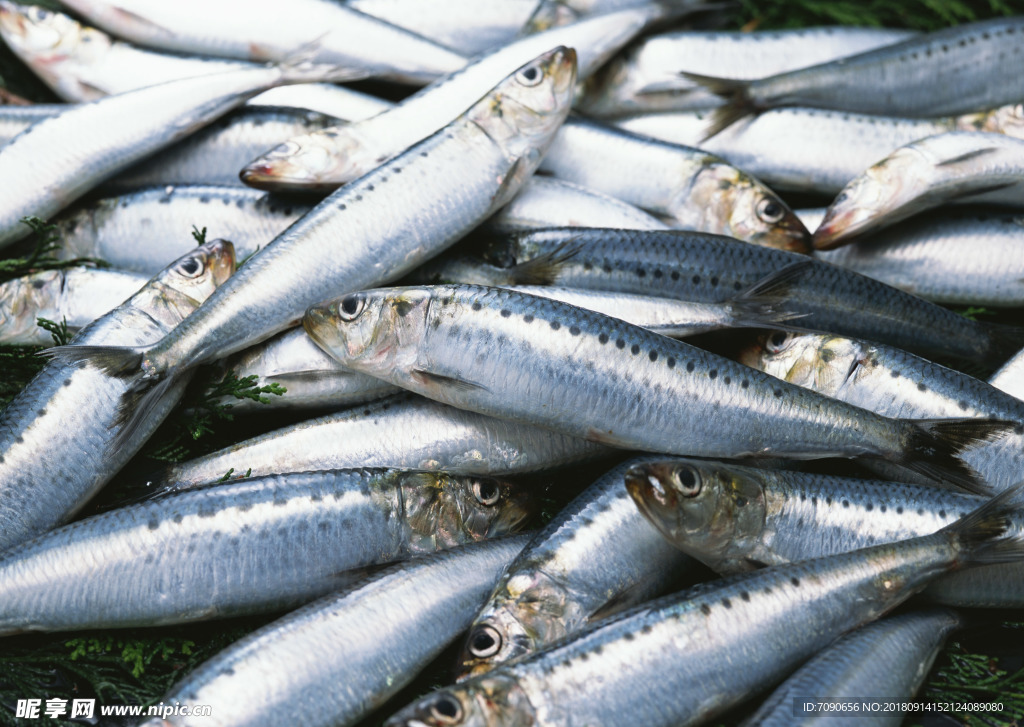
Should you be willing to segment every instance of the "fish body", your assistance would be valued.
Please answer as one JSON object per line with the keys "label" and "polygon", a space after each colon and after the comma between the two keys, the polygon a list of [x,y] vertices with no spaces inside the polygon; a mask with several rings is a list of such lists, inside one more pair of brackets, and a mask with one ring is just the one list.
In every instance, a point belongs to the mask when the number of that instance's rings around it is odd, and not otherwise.
{"label": "fish body", "polygon": [[474,414],[405,393],[285,427],[186,462],[171,465],[151,480],[155,491],[179,490],[216,482],[232,473],[236,478],[248,472],[253,476],[277,473],[365,466],[386,466],[441,470],[464,474],[505,474],[539,471],[607,456],[611,451],[599,445],[528,426]]}
{"label": "fish body", "polygon": [[[638,460],[631,460],[608,471],[565,508],[538,533],[503,574],[474,621],[460,656],[460,680],[487,672],[494,667],[536,652],[584,627],[590,622],[667,592],[678,575],[686,569],[688,559],[670,545],[642,518],[623,487],[623,473]],[[612,550],[605,547],[610,543],[618,543]]]}
{"label": "fish body", "polygon": [[1018,353],[1004,364],[988,381],[991,385],[1019,399],[1024,399],[1024,353]]}
{"label": "fish body", "polygon": [[1017,483],[1024,463],[1024,403],[975,378],[889,346],[829,335],[797,335],[773,334],[759,347],[753,347],[740,355],[741,360],[781,379],[886,416],[925,419],[955,416],[995,418],[1015,424],[997,440],[964,454],[964,458],[996,489],[1006,489]]}
{"label": "fish body", "polygon": [[[0,414],[0,551],[65,522],[127,463],[181,396],[184,382],[177,384],[154,405],[153,418],[147,417],[135,435],[114,451],[109,444],[117,434],[116,413],[126,382],[104,376],[98,371],[50,361]],[[214,241],[189,253],[112,311],[83,329],[72,341],[80,344],[137,345],[157,340],[201,304],[234,270],[234,255],[230,243]]]}
{"label": "fish body", "polygon": [[[219,719],[221,725],[278,725],[294,719],[296,702],[303,704],[302,721],[306,727],[352,725],[400,690],[466,628],[499,575],[526,543],[528,535],[484,541],[417,558],[389,568],[356,585],[313,602],[247,635],[195,669],[176,684],[163,699],[163,703],[217,704],[226,712]],[[172,715],[142,723],[151,727],[198,725],[210,718]],[[268,671],[277,675],[272,685],[265,680]]]}
{"label": "fish body", "polygon": [[562,303],[497,288],[451,285],[362,291],[309,309],[303,323],[312,339],[344,365],[449,404],[488,415],[525,422],[616,447],[648,451],[735,458],[779,455],[807,459],[836,456],[889,459],[928,471],[945,444],[930,451],[926,462],[917,462],[916,443],[924,433],[914,423],[887,419],[806,391],[684,343],[658,335],[616,319]]}
{"label": "fish body", "polygon": [[458,478],[436,473],[364,469],[292,474],[234,482],[109,511],[50,532],[7,551],[0,560],[3,605],[0,629],[3,633],[165,624],[297,605],[337,589],[348,571],[506,533],[523,523],[529,502],[523,490],[492,480]]}
{"label": "fish body", "polygon": [[742,724],[768,727],[822,724],[881,727],[897,727],[903,722],[906,710],[896,707],[873,714],[856,713],[820,714],[801,712],[800,701],[811,698],[817,701],[863,706],[865,701],[910,707],[914,696],[922,685],[948,635],[962,625],[961,617],[946,609],[903,614],[872,623],[846,635],[814,657],[792,675]]}
{"label": "fish body", "polygon": [[[973,540],[999,534],[1008,506],[1003,502],[974,514],[949,530],[925,537],[786,566],[770,568],[706,584],[643,605],[616,618],[596,624],[542,652],[416,700],[385,723],[387,727],[478,727],[498,724],[519,727],[542,724],[575,727],[604,724],[642,724],[646,727],[668,727],[705,723],[752,694],[767,687],[841,635],[886,613],[939,575],[979,559]],[[988,536],[982,535],[991,517],[1000,522]],[[1021,549],[1017,543],[1006,545],[1008,558]]]}
{"label": "fish body", "polygon": [[147,276],[119,271],[81,266],[72,268],[41,271],[0,283],[0,343],[5,345],[34,346],[50,345],[53,341],[50,332],[40,327],[36,320],[43,318],[59,324],[65,322],[69,331],[75,332],[107,313],[129,298],[148,281]]}

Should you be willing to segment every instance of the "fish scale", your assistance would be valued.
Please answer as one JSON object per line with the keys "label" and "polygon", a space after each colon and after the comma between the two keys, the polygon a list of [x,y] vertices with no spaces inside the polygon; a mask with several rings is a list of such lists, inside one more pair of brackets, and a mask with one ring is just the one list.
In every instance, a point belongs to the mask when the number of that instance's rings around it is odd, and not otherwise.
{"label": "fish scale", "polygon": [[[950,454],[932,437],[920,462],[912,452],[924,432],[911,422],[887,419],[807,391],[705,351],[612,318],[558,302],[501,289],[472,286],[437,286],[428,288],[395,288],[361,292],[308,310],[303,324],[315,342],[345,365],[461,408],[546,427],[558,432],[624,448],[707,456],[748,457],[776,454],[799,458],[864,456],[901,461],[925,471]],[[951,476],[970,487],[970,478]],[[951,471],[959,466],[945,459]]]}

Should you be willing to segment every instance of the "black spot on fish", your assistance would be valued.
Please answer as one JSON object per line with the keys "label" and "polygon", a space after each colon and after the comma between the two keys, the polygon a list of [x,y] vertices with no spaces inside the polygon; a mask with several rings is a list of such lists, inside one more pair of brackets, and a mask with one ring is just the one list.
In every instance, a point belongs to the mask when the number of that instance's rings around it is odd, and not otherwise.
{"label": "black spot on fish", "polygon": [[338,208],[340,210],[346,210],[347,208],[348,207],[344,204],[340,204]]}
{"label": "black spot on fish", "polygon": [[740,597],[743,601],[748,602],[750,601],[750,596],[749,592],[744,590],[740,592]]}
{"label": "black spot on fish", "polygon": [[507,309],[502,309],[500,312],[501,317],[506,318],[510,317],[511,315],[511,311]]}
{"label": "black spot on fish", "polygon": [[354,201],[362,201],[363,198],[362,195],[356,195],[354,199],[356,200]]}
{"label": "black spot on fish", "polygon": [[613,269],[611,265],[605,264],[602,268],[604,272],[608,274],[612,273]]}
{"label": "black spot on fish", "polygon": [[958,402],[958,405],[961,410],[967,410],[968,408],[968,402],[962,400]]}
{"label": "black spot on fish", "polygon": [[40,416],[45,416],[46,412],[46,408],[42,408],[38,410],[37,411],[37,415]]}
{"label": "black spot on fish", "polygon": [[701,611],[706,615],[710,615],[711,611],[710,605],[706,604],[702,604],[700,608]]}
{"label": "black spot on fish", "polygon": [[897,506],[896,510],[897,514],[902,514],[903,512],[903,507],[901,506]]}
{"label": "black spot on fish", "polygon": [[602,332],[598,337],[599,343],[603,345],[607,343],[609,339],[608,335],[607,334]]}
{"label": "black spot on fish", "polygon": [[741,381],[741,388],[746,389],[749,387],[749,381],[745,379]]}
{"label": "black spot on fish", "polygon": [[479,301],[474,301],[471,307],[473,311],[478,311],[482,309],[482,305]]}
{"label": "black spot on fish", "polygon": [[926,385],[924,383],[920,383],[917,385],[917,389],[922,392],[926,391],[927,389]]}
{"label": "black spot on fish", "polygon": [[583,267],[584,271],[591,271],[593,268],[593,264],[588,261],[589,262],[584,262]]}
{"label": "black spot on fish", "polygon": [[671,279],[674,281],[678,281],[680,278],[680,273],[677,271],[672,271],[670,275]]}
{"label": "black spot on fish", "polygon": [[727,376],[725,376],[723,380],[726,385],[730,385],[731,383],[731,377]]}
{"label": "black spot on fish", "polygon": [[529,323],[533,322],[534,318],[534,316],[530,314],[526,314],[525,316],[524,314],[523,320],[525,323]]}
{"label": "black spot on fish", "polygon": [[782,390],[778,389],[774,389],[773,393],[776,398],[781,398],[783,394]]}
{"label": "black spot on fish", "polygon": [[924,513],[923,509],[919,508],[917,511],[917,515],[919,516],[923,516],[924,514]]}
{"label": "black spot on fish", "polygon": [[623,637],[625,641],[632,641],[636,638],[634,633],[630,632],[627,632]]}
{"label": "black spot on fish", "polygon": [[686,367],[687,371],[692,373],[695,369],[695,364],[692,361],[687,363]]}
{"label": "black spot on fish", "polygon": [[717,277],[712,277],[710,280],[710,284],[713,286],[717,286],[719,282],[719,278]]}
{"label": "black spot on fish", "polygon": [[579,335],[581,331],[580,331],[579,327],[575,326],[571,326],[569,330],[570,334],[574,336]]}
{"label": "black spot on fish", "polygon": [[561,326],[561,324],[557,321],[553,321],[549,323],[552,330],[559,330]]}
{"label": "black spot on fish", "polygon": [[869,512],[872,511],[874,507],[872,503],[867,503],[865,506],[865,510]]}
{"label": "black spot on fish", "polygon": [[676,361],[674,357],[669,357],[666,362],[669,369],[673,369],[676,365]]}
{"label": "black spot on fish", "polygon": [[426,157],[428,156],[427,152],[424,151],[420,153],[420,156],[425,158]]}
{"label": "black spot on fish", "polygon": [[616,347],[620,349],[626,348],[625,347],[626,343],[625,343],[624,339],[620,338],[616,340]]}
{"label": "black spot on fish", "polygon": [[692,283],[696,285],[700,283],[701,279],[699,275],[694,275],[692,278]]}
{"label": "black spot on fish", "polygon": [[396,167],[391,171],[396,174],[397,174],[402,172],[402,169],[400,167]]}
{"label": "black spot on fish", "polygon": [[894,378],[898,378],[899,376],[899,372],[894,370],[894,371],[891,372],[891,377]]}
{"label": "black spot on fish", "polygon": [[946,516],[946,511],[943,509],[944,510],[940,510],[938,514],[940,518],[945,518]]}
{"label": "black spot on fish", "polygon": [[805,502],[806,500],[806,493],[801,493],[800,496],[800,500],[801,502]]}
{"label": "black spot on fish", "polygon": [[[827,506],[831,506],[833,503],[833,499],[831,496],[827,496],[825,500]],[[815,500],[817,499],[813,497],[812,501],[815,505],[816,504]]]}
{"label": "black spot on fish", "polygon": [[649,634],[653,631],[653,627],[649,624],[645,624],[641,629],[641,633],[645,634]]}
{"label": "black spot on fish", "polygon": [[721,602],[723,606],[727,609],[731,609],[732,605],[730,599],[726,598],[723,598]]}
{"label": "black spot on fish", "polygon": [[799,587],[800,585],[800,579],[794,576],[790,580],[791,584],[795,587]]}
{"label": "black spot on fish", "polygon": [[636,344],[635,344],[630,348],[631,352],[633,355],[637,355],[640,351],[640,346]]}
{"label": "black spot on fish", "polygon": [[67,387],[71,385],[73,381],[69,378],[63,381],[63,386]]}
{"label": "black spot on fish", "polygon": [[160,522],[156,516],[152,516],[148,521],[147,525],[149,530],[155,530],[159,528]]}
{"label": "black spot on fish", "polygon": [[212,199],[208,196],[204,195],[199,197],[199,202],[202,204],[208,204],[211,200]]}
{"label": "black spot on fish", "polygon": [[663,273],[660,269],[656,269],[653,273],[653,276],[657,279],[659,279],[663,277]]}
{"label": "black spot on fish", "polygon": [[709,373],[709,377],[712,381],[713,380],[717,378],[718,374],[717,370],[712,369]]}
{"label": "black spot on fish", "polygon": [[162,197],[159,201],[160,204],[170,204],[171,200],[169,196],[165,196],[167,197]]}
{"label": "black spot on fish", "polygon": [[849,508],[850,504],[848,500],[844,499],[845,500],[842,500],[841,504],[843,508]]}
{"label": "black spot on fish", "polygon": [[178,513],[176,514],[175,514],[173,518],[172,517],[174,523],[179,524],[183,521],[183,515],[182,513]]}
{"label": "black spot on fish", "polygon": [[658,356],[658,355],[657,351],[653,350],[649,352],[649,359],[653,362],[657,360]]}
{"label": "black spot on fish", "polygon": [[646,276],[646,271],[641,268],[636,270],[636,275],[641,278],[642,278]]}
{"label": "black spot on fish", "polygon": [[880,512],[884,513],[887,512],[887,506],[883,504],[879,506]]}

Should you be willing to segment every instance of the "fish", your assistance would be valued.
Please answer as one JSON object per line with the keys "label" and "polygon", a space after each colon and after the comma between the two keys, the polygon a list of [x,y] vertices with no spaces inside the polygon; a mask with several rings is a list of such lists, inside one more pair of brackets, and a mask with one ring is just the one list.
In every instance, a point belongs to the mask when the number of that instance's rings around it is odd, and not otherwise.
{"label": "fish", "polygon": [[609,457],[612,450],[581,439],[553,434],[546,430],[467,412],[403,392],[386,398],[286,426],[237,443],[189,461],[171,464],[150,476],[141,490],[151,496],[198,487],[232,477],[268,475],[278,473],[371,466],[385,466],[448,471],[455,474],[500,475],[535,472]]}
{"label": "fish", "polygon": [[633,114],[712,108],[723,103],[722,99],[681,75],[680,71],[751,80],[797,69],[891,44],[916,35],[914,31],[903,29],[847,26],[824,26],[794,29],[755,31],[677,31],[653,35],[632,44],[585,83],[583,96],[576,108],[593,118],[607,118]]}
{"label": "fish", "polygon": [[534,57],[556,46],[576,48],[578,77],[584,79],[632,38],[652,23],[689,12],[689,2],[681,2],[658,2],[627,8],[585,18],[576,23],[528,36],[477,59],[458,72],[437,81],[399,103],[392,109],[367,120],[294,138],[254,159],[241,171],[241,178],[248,185],[271,191],[316,191],[326,193],[365,174],[432,134],[451,121],[453,111],[457,113],[474,103],[498,82]]}
{"label": "fish", "polygon": [[[154,405],[154,410],[122,446],[110,451],[109,444],[119,431],[115,423],[120,398],[125,391],[125,381],[106,377],[96,370],[50,360],[0,414],[0,552],[67,521],[130,460],[183,393],[185,380],[175,384]],[[154,278],[117,308],[82,329],[72,341],[84,344],[132,345],[157,340],[201,304],[234,270],[233,248],[229,242],[218,240],[192,250]]]}
{"label": "fish", "polygon": [[967,23],[916,36],[894,44],[813,66],[753,81],[732,80],[683,72],[684,76],[724,98],[727,104],[716,110],[707,135],[711,136],[748,115],[779,106],[806,106],[880,115],[922,117],[960,114],[1019,102],[1024,93],[1024,81],[1013,74],[1014,58],[1024,54],[1018,39],[1024,28],[1024,16],[1015,16]]}
{"label": "fish", "polygon": [[525,489],[492,479],[457,477],[438,473],[381,469],[355,469],[251,478],[108,511],[41,535],[0,555],[0,633],[161,625],[297,606],[344,586],[347,572],[518,530],[531,512],[531,498]]}
{"label": "fish", "polygon": [[[278,725],[294,719],[296,702],[306,694],[323,692],[321,698],[302,707],[302,722],[306,727],[352,725],[402,689],[467,627],[501,572],[509,565],[531,536],[520,535],[471,543],[390,566],[359,583],[322,598],[259,628],[212,657],[177,682],[163,698],[161,703],[217,704],[222,710],[221,725]],[[170,715],[143,722],[142,727],[196,726],[209,718]],[[276,674],[274,689],[267,689],[266,671]],[[395,640],[396,631],[408,635]]]}
{"label": "fish", "polygon": [[312,339],[343,365],[451,405],[488,415],[515,420],[619,448],[697,456],[734,458],[776,456],[809,459],[828,457],[865,457],[901,463],[922,474],[977,490],[980,481],[957,459],[961,449],[1004,430],[1008,422],[959,420],[919,422],[889,419],[802,389],[714,354],[609,317],[563,303],[500,289],[461,284],[365,290],[308,309],[302,323]]}
{"label": "fish", "polygon": [[[625,485],[640,512],[675,546],[700,560],[719,573],[729,575],[767,566],[783,565],[932,534],[983,504],[984,498],[926,486],[807,473],[759,470],[730,463],[678,459],[638,464],[624,474]],[[1024,563],[1015,562],[986,565],[945,575],[925,589],[926,598],[952,606],[1020,608],[1024,603]],[[1018,510],[1009,516],[1008,531],[1024,538],[1024,516]]]}
{"label": "fish", "polygon": [[[883,619],[849,633],[812,658],[792,675],[751,715],[742,722],[742,726],[759,725],[768,727],[810,724],[820,719],[819,715],[805,709],[802,703],[811,700],[859,710],[855,716],[852,712],[826,715],[832,724],[863,725],[898,727],[903,721],[906,712],[915,708],[913,697],[918,692],[948,636],[963,625],[963,618],[946,608],[908,613]],[[865,714],[875,703],[887,705],[884,710]]]}
{"label": "fish", "polygon": [[1024,352],[1018,352],[1003,365],[999,370],[995,372],[989,380],[991,385],[1019,399],[1024,399]]}
{"label": "fish", "polygon": [[632,459],[606,472],[568,505],[535,536],[503,574],[474,619],[458,659],[459,681],[482,674],[509,661],[534,653],[600,619],[670,591],[690,561],[671,545],[639,514],[623,487],[623,474],[641,459]]}
{"label": "fish", "polygon": [[67,0],[64,5],[105,31],[143,46],[175,52],[262,62],[282,62],[301,49],[311,61],[348,69],[348,81],[374,76],[411,84],[423,84],[460,68],[467,62],[464,56],[410,31],[397,27],[344,5],[323,0],[298,0],[283,17],[277,4],[263,0],[248,2],[243,13],[232,0],[195,0],[170,8],[151,0]]}
{"label": "fish", "polygon": [[999,491],[1018,483],[1024,470],[1024,403],[971,376],[948,368],[890,346],[833,335],[803,335],[776,333],[763,337],[740,353],[738,360],[778,378],[885,416],[918,419],[963,416],[1014,422],[1000,438],[964,454],[964,460]]}
{"label": "fish", "polygon": [[151,275],[196,245],[191,230],[207,230],[207,238],[232,239],[239,261],[248,258],[311,209],[311,203],[236,186],[206,185],[148,187],[116,196],[93,199],[69,209],[53,220],[59,247],[53,254],[59,259],[89,258],[100,259],[117,269]]}
{"label": "fish", "polygon": [[613,619],[599,623],[543,651],[452,687],[445,687],[416,700],[385,721],[385,727],[479,727],[485,725],[583,725],[631,723],[652,727],[691,725],[713,719],[752,694],[766,688],[842,634],[882,616],[946,571],[983,562],[1021,558],[1022,542],[1004,535],[1008,506],[1004,493],[948,528],[925,537],[786,566],[778,566],[708,583],[644,604]]}
{"label": "fish", "polygon": [[76,332],[127,300],[149,280],[146,276],[114,270],[91,267],[83,265],[64,269],[44,270],[0,283],[0,345],[41,346],[53,344],[51,333],[37,324],[39,317],[66,326],[69,332]]}
{"label": "fish", "polygon": [[969,197],[976,202],[995,203],[1019,207],[1021,174],[1024,169],[1024,140],[985,132],[949,132],[928,137],[900,148],[849,182],[829,206],[824,219],[814,233],[814,249],[828,250],[847,243],[870,232],[952,201]]}
{"label": "fish", "polygon": [[[324,200],[249,259],[241,271],[194,315],[155,344],[144,348],[65,347],[51,350],[55,358],[83,363],[110,376],[130,381],[131,393],[121,408],[132,421],[147,410],[146,404],[193,366],[239,351],[295,324],[307,307],[342,291],[393,280],[447,247],[508,201],[532,172],[568,111],[575,77],[575,53],[562,47],[546,52],[511,75],[445,129]],[[125,433],[133,430],[132,422],[126,421]]]}

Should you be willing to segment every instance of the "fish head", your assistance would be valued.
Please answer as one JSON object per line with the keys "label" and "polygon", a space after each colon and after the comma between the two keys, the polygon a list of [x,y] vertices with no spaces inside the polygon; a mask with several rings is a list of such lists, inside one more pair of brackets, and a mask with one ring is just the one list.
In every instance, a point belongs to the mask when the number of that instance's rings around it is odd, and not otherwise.
{"label": "fish head", "polygon": [[384,723],[385,727],[535,727],[538,723],[536,714],[526,695],[513,677],[503,674],[490,673],[458,685],[445,688],[421,698],[397,712]]}
{"label": "fish head", "polygon": [[530,493],[522,486],[491,478],[460,476],[431,472],[409,472],[399,479],[405,511],[405,518],[413,532],[413,549],[419,552],[433,552],[438,549],[516,532],[520,529],[534,510],[533,499]]}
{"label": "fish head", "polygon": [[899,149],[882,161],[877,163],[847,184],[828,207],[821,223],[813,235],[814,249],[825,250],[834,249],[884,224],[888,220],[897,221],[892,215],[912,202],[925,188],[929,169],[932,165],[915,146],[907,146]]}
{"label": "fish head", "polygon": [[738,357],[739,362],[788,382],[830,396],[836,396],[870,354],[864,344],[856,340],[830,334],[800,334],[775,332],[759,338],[757,342],[744,350]]}
{"label": "fish head", "polygon": [[1013,104],[1000,107],[983,113],[971,115],[968,118],[967,130],[995,133],[999,133],[1019,139],[1024,139],[1024,104]]}
{"label": "fish head", "polygon": [[672,543],[688,554],[715,568],[722,562],[742,557],[742,551],[763,532],[766,510],[765,497],[761,484],[744,470],[695,460],[671,459],[634,465],[625,474],[626,488],[643,515]]}
{"label": "fish head", "polygon": [[550,643],[567,635],[570,623],[577,623],[585,619],[586,615],[579,612],[565,582],[538,569],[527,569],[509,575],[500,582],[489,604],[473,624],[459,658],[459,681],[481,675],[502,664],[536,651],[541,645]]}
{"label": "fish head", "polygon": [[234,246],[228,240],[217,239],[194,248],[163,270],[129,300],[129,304],[146,312],[151,317],[173,327],[199,307],[210,295],[232,275],[235,267]]}
{"label": "fish head", "polygon": [[357,292],[308,309],[303,320],[304,327],[311,339],[336,360],[353,369],[391,381],[400,381],[416,368],[421,341],[426,337],[427,317],[432,296],[429,288],[386,288]]}
{"label": "fish head", "polygon": [[[810,252],[810,233],[797,216],[778,196],[758,180],[733,166],[709,157],[703,168],[669,207],[679,223],[691,229],[726,235],[751,243],[799,253]],[[700,219],[694,218],[692,210],[699,210]]]}
{"label": "fish head", "polygon": [[245,184],[260,189],[279,192],[330,193],[343,184],[357,178],[386,161],[371,152],[370,145],[363,142],[355,128],[343,124],[296,136],[270,150],[245,166],[238,175]]}
{"label": "fish head", "polygon": [[500,206],[512,198],[526,178],[532,175],[568,113],[571,106],[576,77],[576,51],[570,48],[556,47],[522,66],[466,111],[465,118],[477,126],[504,151],[507,158],[513,165],[502,185],[494,204]]}
{"label": "fish head", "polygon": [[49,86],[67,100],[78,101],[94,100],[108,95],[81,78],[91,66],[97,63],[109,52],[112,42],[110,36],[100,30],[84,26],[65,14],[47,10],[38,6],[23,6],[0,0],[0,34],[18,57],[22,60]]}

